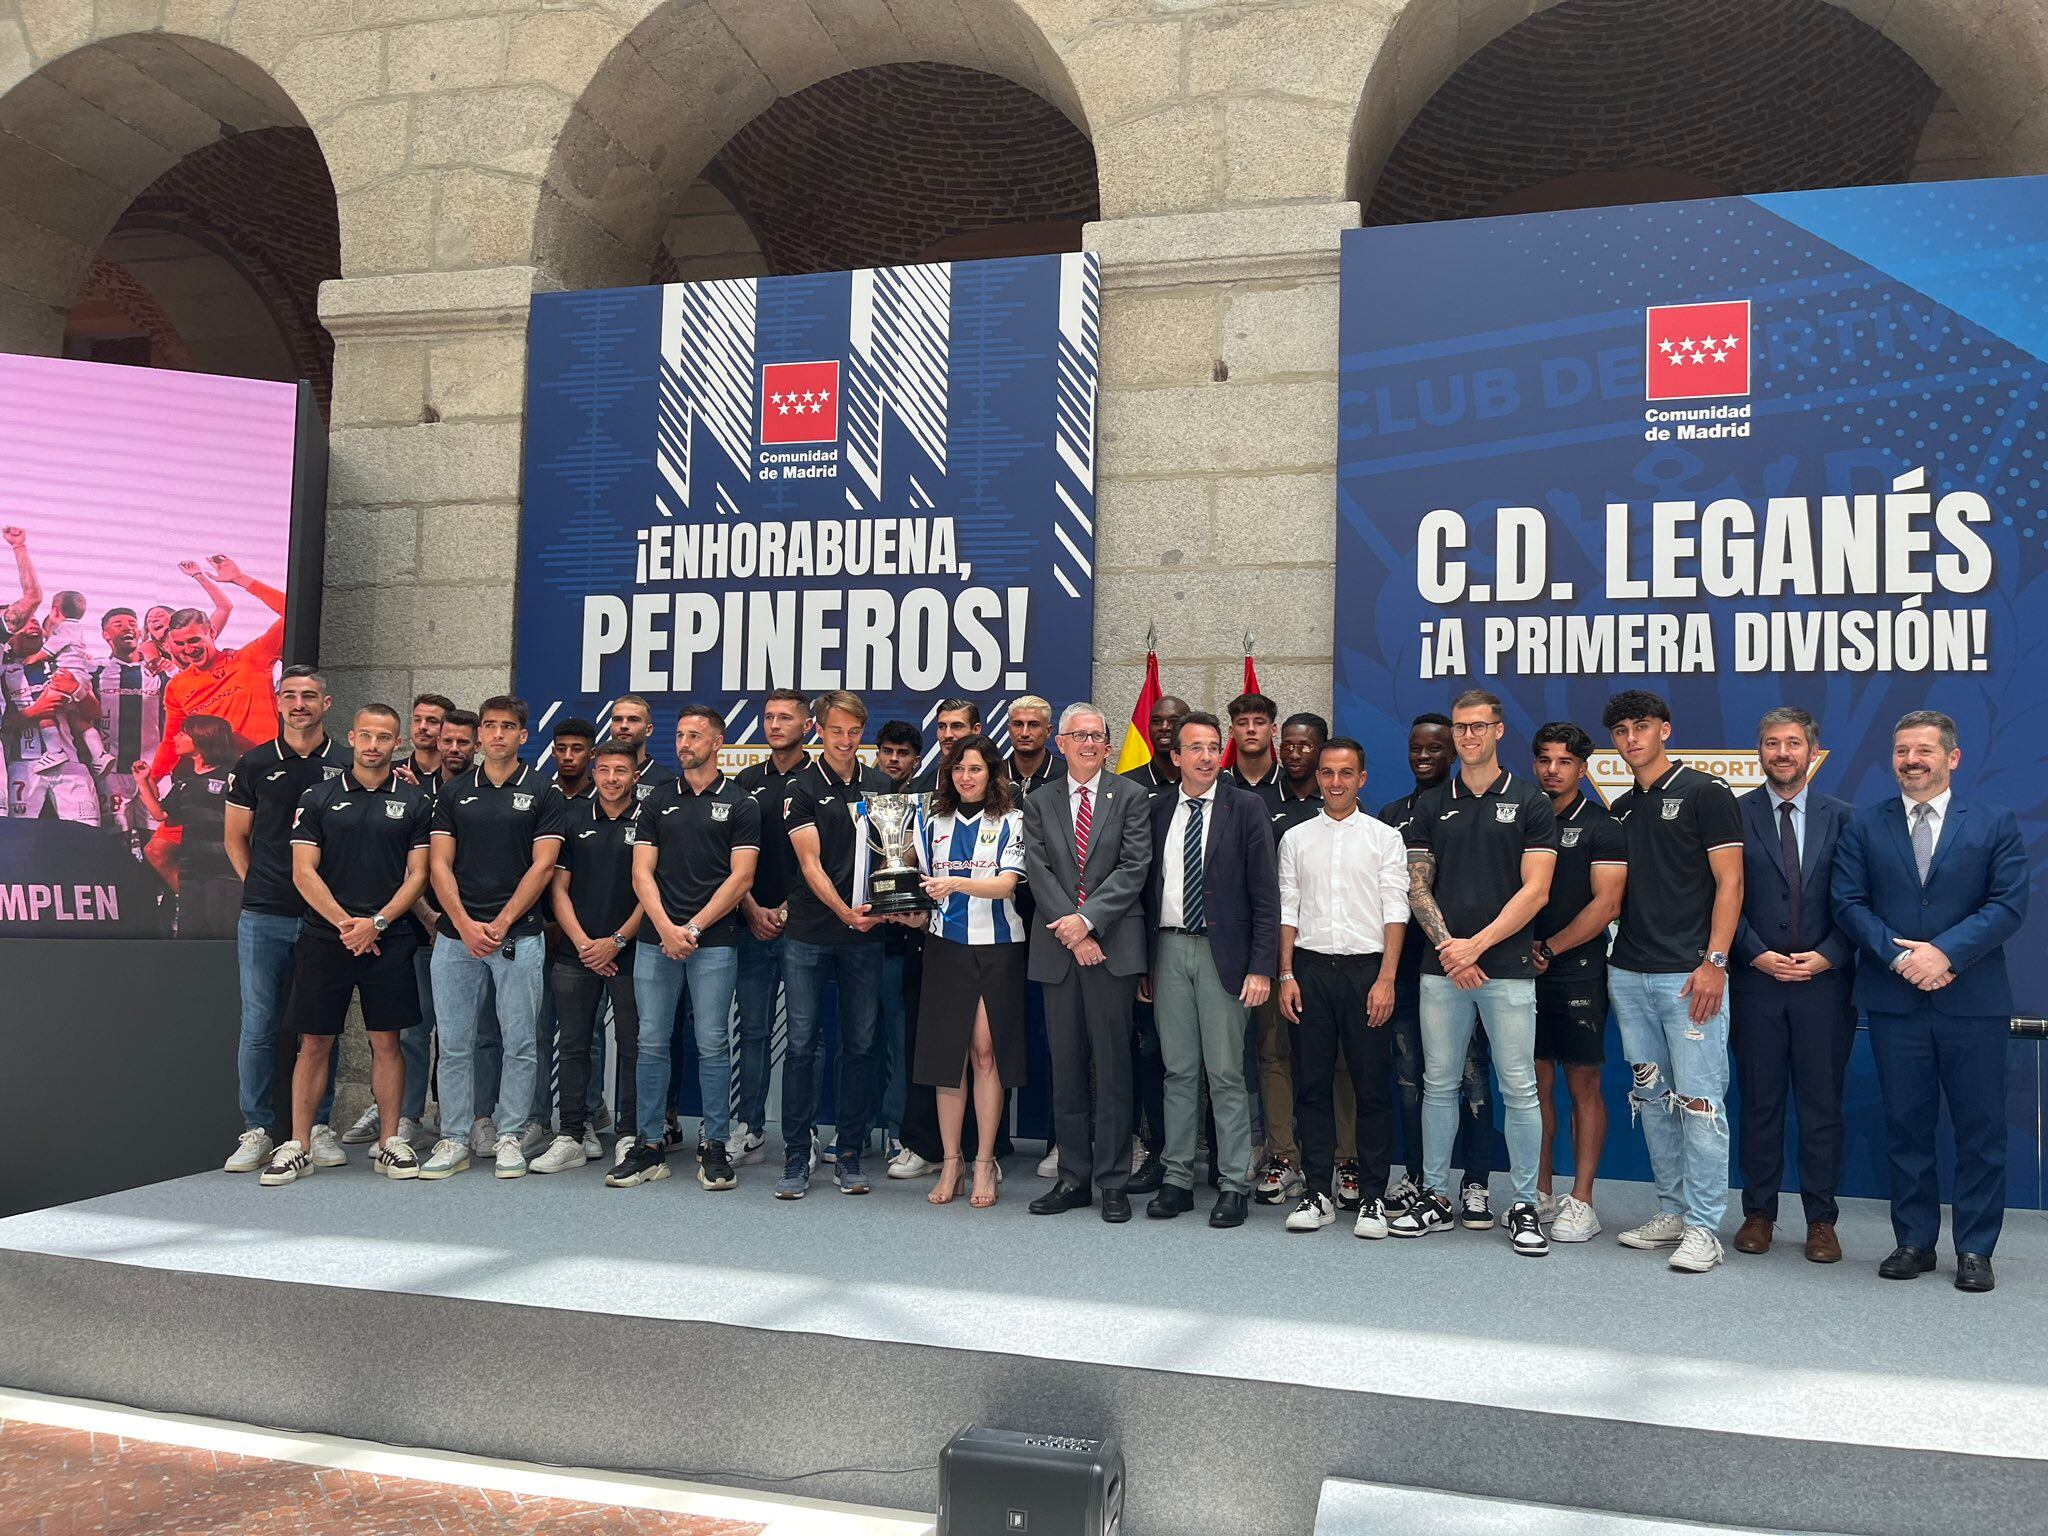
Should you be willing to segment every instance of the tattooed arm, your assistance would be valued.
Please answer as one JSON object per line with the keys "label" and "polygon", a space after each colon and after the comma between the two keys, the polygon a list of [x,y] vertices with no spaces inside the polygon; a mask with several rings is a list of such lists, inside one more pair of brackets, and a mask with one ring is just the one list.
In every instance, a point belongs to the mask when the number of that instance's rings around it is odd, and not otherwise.
{"label": "tattooed arm", "polygon": [[[1436,867],[1433,850],[1410,847],[1408,854],[1410,922],[1421,928],[1433,949],[1439,948],[1453,937],[1433,895]],[[1489,979],[1476,963],[1459,971],[1446,973],[1462,989],[1475,989]]]}

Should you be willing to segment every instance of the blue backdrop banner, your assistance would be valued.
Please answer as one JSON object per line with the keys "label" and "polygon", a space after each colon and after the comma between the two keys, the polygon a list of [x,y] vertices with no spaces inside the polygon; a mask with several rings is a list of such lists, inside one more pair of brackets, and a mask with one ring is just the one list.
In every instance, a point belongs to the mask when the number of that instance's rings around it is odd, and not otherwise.
{"label": "blue backdrop banner", "polygon": [[[2048,756],[2048,586],[2043,585],[2048,457],[2048,179],[2017,179],[1811,192],[1350,231],[1342,254],[1335,699],[1340,725],[1367,744],[1380,800],[1404,793],[1407,722],[1474,685],[1505,699],[1510,767],[1527,761],[1530,733],[1547,719],[1574,719],[1605,746],[1598,716],[1611,691],[1645,686],[1671,701],[1675,754],[1753,789],[1757,718],[1781,702],[1808,707],[1822,722],[1818,787],[1861,805],[1897,791],[1889,769],[1890,727],[1906,709],[1933,705],[1959,722],[1963,793],[2014,808],[2038,871],[2048,826],[2041,762]],[[2013,1201],[2040,1204],[2037,1047],[2015,1045]],[[1861,1046],[1850,1090],[1852,1193],[1883,1191],[1874,1084]],[[2048,894],[2037,885],[2028,927],[2008,949],[2022,1012],[2048,1009]],[[1592,776],[1610,798],[1629,778],[1617,755],[1599,752]],[[1616,1154],[1640,1162],[1639,1138],[1619,1135]]]}
{"label": "blue backdrop banner", "polygon": [[565,713],[601,718],[610,697],[636,691],[655,701],[655,747],[664,757],[676,707],[686,699],[712,702],[727,714],[729,767],[758,754],[760,696],[771,687],[849,688],[867,699],[873,723],[899,716],[928,726],[933,703],[947,694],[978,699],[991,732],[1003,736],[1002,700],[1027,691],[1065,700],[1085,696],[1091,671],[1095,416],[1099,283],[1095,257],[1078,254],[536,296],[532,307],[515,681],[541,723]]}

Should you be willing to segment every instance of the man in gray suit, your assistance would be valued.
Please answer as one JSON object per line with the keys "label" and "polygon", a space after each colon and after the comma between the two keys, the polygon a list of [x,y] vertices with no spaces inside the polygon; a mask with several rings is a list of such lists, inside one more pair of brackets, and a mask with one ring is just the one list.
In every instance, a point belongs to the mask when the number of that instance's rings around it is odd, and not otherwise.
{"label": "man in gray suit", "polygon": [[1102,1189],[1102,1219],[1119,1223],[1129,1220],[1132,1004],[1149,959],[1141,900],[1152,853],[1147,791],[1105,770],[1110,742],[1105,714],[1093,703],[1074,703],[1062,712],[1057,740],[1066,775],[1034,792],[1023,806],[1026,876],[1036,908],[1029,936],[1028,977],[1042,984],[1053,1075],[1054,1123],[1061,1168],[1054,1188],[1030,1203],[1032,1214],[1053,1214],[1092,1205],[1091,1182]]}

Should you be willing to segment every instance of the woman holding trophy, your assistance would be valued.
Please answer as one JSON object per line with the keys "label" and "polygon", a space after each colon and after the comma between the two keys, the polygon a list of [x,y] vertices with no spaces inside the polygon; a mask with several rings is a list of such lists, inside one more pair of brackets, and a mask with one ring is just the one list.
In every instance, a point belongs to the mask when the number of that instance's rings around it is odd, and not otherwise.
{"label": "woman holding trophy", "polygon": [[985,1208],[997,1202],[998,1175],[994,1149],[1009,1089],[1025,1080],[1026,931],[1013,900],[1024,869],[1022,821],[996,743],[977,733],[952,744],[941,761],[937,784],[916,821],[915,846],[924,892],[936,905],[927,917],[900,918],[927,927],[913,1080],[935,1087],[944,1159],[930,1201],[942,1205],[958,1197],[965,1172],[961,1141],[968,1092],[974,1093],[979,1144],[973,1163],[971,1206]]}

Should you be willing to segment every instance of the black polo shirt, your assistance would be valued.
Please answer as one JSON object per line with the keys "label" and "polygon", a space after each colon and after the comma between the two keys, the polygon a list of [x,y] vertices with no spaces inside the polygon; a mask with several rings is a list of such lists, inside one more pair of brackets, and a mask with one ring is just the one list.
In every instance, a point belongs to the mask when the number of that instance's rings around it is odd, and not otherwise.
{"label": "black polo shirt", "polygon": [[[656,793],[642,806],[637,845],[656,849],[655,882],[667,920],[679,926],[690,921],[711,899],[731,873],[734,851],[760,847],[760,812],[757,803],[730,778],[720,775],[709,788],[699,793],[681,778]],[[700,933],[699,947],[731,946],[738,943],[742,927],[736,902],[734,908]],[[652,922],[645,922],[638,936],[642,944],[659,944],[659,935]]]}
{"label": "black polo shirt", "polygon": [[[607,814],[595,793],[569,799],[565,814],[565,835],[557,866],[568,872],[570,901],[579,924],[590,939],[605,938],[619,932],[639,903],[632,887],[632,863],[642,802],[629,798],[618,817]],[[563,956],[574,959],[574,949],[564,936],[557,948]]]}
{"label": "black polo shirt", "polygon": [[351,753],[327,735],[311,753],[298,755],[280,738],[252,747],[229,773],[226,803],[253,812],[248,871],[243,888],[242,909],[260,914],[300,917],[306,909],[291,879],[290,837],[294,815],[305,791],[326,779],[340,776],[350,765]]}
{"label": "black polo shirt", "polygon": [[1255,789],[1265,807],[1276,842],[1295,826],[1312,819],[1322,812],[1324,804],[1320,794],[1298,799],[1284,788],[1284,776],[1279,776],[1272,782],[1276,787]]}
{"label": "black polo shirt", "polygon": [[643,804],[658,791],[673,785],[679,781],[679,773],[650,757],[636,768],[635,798]]}
{"label": "black polo shirt", "polygon": [[1240,788],[1259,795],[1270,802],[1277,795],[1285,774],[1275,753],[1265,777],[1257,782],[1250,781],[1234,763],[1227,771],[1229,779]]}
{"label": "black polo shirt", "polygon": [[1163,793],[1168,794],[1178,788],[1178,780],[1168,778],[1160,771],[1155,763],[1148,761],[1120,775],[1145,787],[1150,797],[1155,799]]}
{"label": "black polo shirt", "polygon": [[[851,783],[837,778],[821,757],[791,779],[785,788],[787,809],[783,817],[786,832],[814,826],[819,837],[821,866],[847,905],[858,905],[865,895],[854,890],[857,845],[866,821],[855,814],[869,793],[891,793],[894,785],[876,769],[860,764]],[[823,945],[863,942],[881,937],[878,933],[863,934],[849,927],[820,901],[799,874],[789,893],[789,918],[785,932],[800,942]]]}
{"label": "black polo shirt", "polygon": [[[1434,898],[1453,937],[1471,937],[1494,920],[1522,886],[1521,861],[1526,852],[1556,853],[1556,819],[1548,798],[1536,785],[1502,769],[1483,794],[1473,794],[1455,770],[1447,781],[1415,797],[1403,835],[1408,848],[1429,849],[1435,856]],[[1491,979],[1530,978],[1534,975],[1532,948],[1534,917],[1518,931],[1485,951],[1477,962]],[[1423,975],[1444,975],[1440,959],[1424,938]]]}
{"label": "black polo shirt", "polygon": [[760,825],[760,854],[751,897],[758,906],[771,909],[781,906],[801,880],[784,821],[793,781],[811,766],[808,757],[786,772],[777,769],[771,756],[748,766],[734,778],[738,787],[756,801]]}
{"label": "black polo shirt", "polygon": [[[347,915],[368,918],[382,909],[404,883],[410,851],[428,847],[433,809],[427,792],[390,774],[377,790],[365,789],[351,771],[306,790],[296,811],[291,843],[320,849],[318,874]],[[308,925],[331,933],[337,930],[310,906],[304,917]]]}
{"label": "black polo shirt", "polygon": [[1648,789],[1633,787],[1615,800],[1612,809],[1624,832],[1630,873],[1616,943],[1609,957],[1613,967],[1644,973],[1671,974],[1694,971],[1706,959],[1716,888],[1708,855],[1717,848],[1742,845],[1742,825],[1735,797],[1723,780],[1677,762]]}
{"label": "black polo shirt", "polygon": [[[169,821],[183,830],[177,863],[181,876],[197,879],[234,879],[234,870],[225,850],[224,835],[225,810],[230,790],[230,773],[219,770],[204,772],[183,765],[174,772],[171,785],[160,798]],[[252,842],[251,873],[254,878],[254,850]]]}
{"label": "black polo shirt", "polygon": [[[1595,866],[1627,867],[1626,841],[1621,828],[1606,808],[1581,792],[1568,811],[1556,815],[1558,854],[1548,900],[1534,927],[1537,937],[1546,939],[1568,927],[1593,899],[1592,872]],[[1608,937],[1603,931],[1572,950],[1554,953],[1545,979],[1569,970],[1605,969]]]}
{"label": "black polo shirt", "polygon": [[[504,908],[533,864],[533,845],[541,840],[563,841],[567,802],[532,766],[524,764],[502,785],[493,785],[481,763],[466,775],[443,786],[433,812],[432,835],[455,839],[454,872],[463,907],[471,921],[488,924]],[[542,932],[546,902],[538,900],[513,926],[511,937],[524,937]]]}
{"label": "black polo shirt", "polygon": [[1044,785],[1063,775],[1064,765],[1058,754],[1048,751],[1038,771],[1028,776],[1021,772],[1014,752],[1005,762],[1006,773],[1016,790],[1016,798],[1020,805],[1024,799]]}

